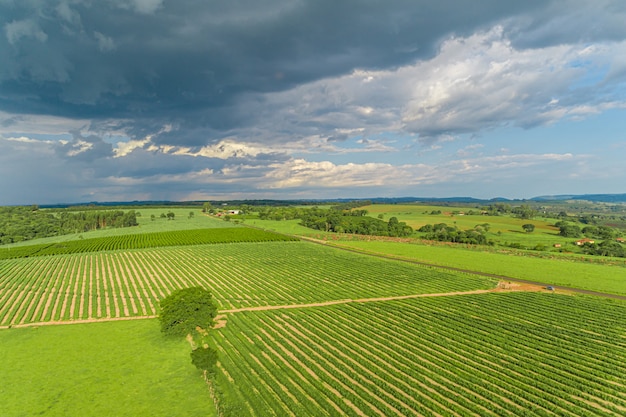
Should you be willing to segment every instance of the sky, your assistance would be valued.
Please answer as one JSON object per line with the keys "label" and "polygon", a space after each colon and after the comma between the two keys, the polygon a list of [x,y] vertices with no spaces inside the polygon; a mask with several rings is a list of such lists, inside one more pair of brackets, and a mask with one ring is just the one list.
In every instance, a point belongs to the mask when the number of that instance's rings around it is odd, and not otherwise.
{"label": "sky", "polygon": [[530,0],[513,2],[496,0],[55,0],[0,0],[0,205],[152,200],[307,199],[398,197],[530,198],[541,195],[626,193],[626,3],[622,0]]}

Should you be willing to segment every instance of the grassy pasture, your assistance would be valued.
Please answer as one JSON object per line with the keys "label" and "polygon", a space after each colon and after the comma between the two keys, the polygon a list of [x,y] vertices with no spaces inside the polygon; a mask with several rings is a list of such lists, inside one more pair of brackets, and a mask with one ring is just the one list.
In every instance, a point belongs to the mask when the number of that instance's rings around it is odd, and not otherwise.
{"label": "grassy pasture", "polygon": [[[518,244],[526,248],[533,248],[540,244],[552,251],[555,244],[562,244],[562,250],[576,250],[573,242],[579,239],[560,237],[558,228],[554,227],[555,219],[543,219],[539,218],[528,220],[507,216],[463,215],[452,215],[454,211],[468,211],[472,209],[478,213],[479,209],[473,208],[415,205],[394,205],[377,204],[363,207],[371,217],[376,217],[381,213],[385,221],[392,217],[397,217],[399,221],[404,222],[416,230],[427,224],[445,223],[449,226],[455,226],[462,230],[472,229],[479,224],[489,223],[490,229],[485,234],[488,240],[494,241],[497,245],[508,246],[512,244]],[[271,220],[248,219],[245,224],[253,226],[288,234],[312,237],[316,236],[335,235],[307,228],[298,224],[300,220],[275,221]],[[535,225],[535,230],[531,233],[523,232],[522,225],[527,223]],[[441,210],[441,214],[434,215],[428,214],[436,210]]]}
{"label": "grassy pasture", "polygon": [[[487,223],[491,226],[489,231],[485,234],[488,240],[492,240],[502,245],[517,244],[530,248],[540,244],[550,247],[557,243],[566,248],[578,239],[566,238],[559,236],[559,229],[553,226],[555,220],[538,218],[527,220],[506,215],[498,216],[488,216],[479,214],[471,215],[452,214],[456,212],[467,212],[471,210],[479,213],[480,209],[469,207],[457,207],[414,205],[388,205],[382,204],[363,207],[373,217],[383,214],[385,220],[393,216],[397,217],[399,221],[405,222],[416,230],[427,224],[445,223],[450,226],[455,226],[462,230],[473,229],[476,225]],[[521,226],[528,223],[535,225],[535,230],[531,233],[525,233]],[[432,211],[441,211],[441,214],[431,215]]]}
{"label": "grassy pasture", "polygon": [[615,294],[626,295],[626,260],[619,258],[614,258],[614,265],[576,261],[572,258],[555,256],[549,259],[535,257],[466,249],[459,247],[452,248],[444,245],[434,246],[385,241],[357,241],[344,240],[332,242],[334,244],[352,248],[371,253],[377,253],[439,265],[471,270],[540,282],[552,285],[559,285]]}
{"label": "grassy pasture", "polygon": [[[521,252],[514,254],[510,252],[501,253],[492,249],[476,247],[468,250],[461,245],[444,244],[431,246],[423,244],[374,240],[368,241],[361,237],[322,232],[306,228],[298,224],[299,220],[276,221],[268,220],[255,220],[256,226],[282,233],[317,238],[331,242],[335,245],[344,246],[368,252],[415,260],[432,264],[464,269],[565,286],[615,294],[626,295],[626,261],[622,258],[595,257],[598,262],[590,262],[591,257],[557,252],[532,252],[528,255],[541,254],[541,257],[527,256]],[[530,246],[532,238],[535,245],[540,240],[546,245],[570,241],[554,234],[553,228],[547,221],[529,221],[538,225],[536,231],[530,234],[514,231],[512,227],[520,227],[525,221],[505,216],[455,216],[466,222],[467,229],[485,221],[496,227],[490,220],[497,220],[501,230],[513,230],[500,236],[508,242],[513,242],[517,239]],[[374,218],[380,213],[385,213],[385,219],[396,215],[400,221],[407,221],[412,215],[414,220],[421,218],[427,223],[436,223],[444,220],[437,215],[423,214],[436,210],[451,210],[459,208],[436,206],[401,205],[388,205],[378,204],[365,207]],[[547,236],[537,240],[538,233],[543,233]],[[487,235],[496,236],[493,232]]]}
{"label": "grassy pasture", "polygon": [[300,219],[291,220],[277,221],[271,220],[250,219],[245,221],[246,226],[256,227],[281,233],[300,236],[330,235],[333,235],[333,233],[324,232],[308,228],[300,225]]}
{"label": "grassy pasture", "polygon": [[626,347],[623,340],[626,304],[599,299],[540,293],[489,294],[423,298],[393,302],[357,303],[303,309],[236,313],[228,316],[228,325],[213,334],[221,354],[218,381],[230,398],[238,398],[245,403],[237,407],[237,415],[325,416],[414,416],[421,415],[488,416],[560,415],[571,416],[621,416],[626,411]]}
{"label": "grassy pasture", "polygon": [[183,340],[169,340],[163,337],[156,320],[126,321],[15,329],[0,331],[0,381],[0,414],[4,417],[33,416],[37,415],[65,417],[138,416],[215,416],[215,410],[206,385],[189,359],[189,344]]}

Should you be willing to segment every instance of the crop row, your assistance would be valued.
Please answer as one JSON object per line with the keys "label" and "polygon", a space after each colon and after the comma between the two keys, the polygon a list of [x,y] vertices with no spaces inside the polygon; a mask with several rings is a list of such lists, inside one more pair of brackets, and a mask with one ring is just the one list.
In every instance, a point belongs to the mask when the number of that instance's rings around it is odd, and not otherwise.
{"label": "crop row", "polygon": [[0,249],[0,259],[11,259],[38,256],[81,253],[87,253],[103,251],[140,249],[159,247],[197,245],[223,243],[254,242],[281,241],[290,241],[295,239],[291,237],[263,230],[239,227],[230,227],[226,228],[199,229],[137,234],[75,240],[66,242],[13,247]]}
{"label": "crop row", "polygon": [[194,246],[106,252],[6,260],[0,262],[0,326],[37,322],[94,319],[108,317],[150,316],[157,313],[158,301],[175,289],[191,286],[201,286],[211,290],[221,310],[272,305],[299,304],[338,300],[471,290],[479,288],[493,288],[492,280],[467,274],[444,272],[440,270],[344,252],[306,242],[266,242]]}
{"label": "crop row", "polygon": [[494,293],[459,297],[436,297],[387,302],[349,304],[283,311],[262,311],[229,314],[227,326],[213,333],[219,352],[218,386],[232,398],[241,398],[238,415],[364,415],[395,416],[620,416],[626,414],[626,344],[623,337],[626,320],[626,303],[586,297],[575,297],[541,293]]}

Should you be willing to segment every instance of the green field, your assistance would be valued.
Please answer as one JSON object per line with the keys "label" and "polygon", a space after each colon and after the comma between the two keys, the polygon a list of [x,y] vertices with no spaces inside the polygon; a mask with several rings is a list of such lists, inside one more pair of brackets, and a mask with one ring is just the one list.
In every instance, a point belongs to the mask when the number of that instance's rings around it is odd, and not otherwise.
{"label": "green field", "polygon": [[356,241],[342,240],[334,244],[372,253],[384,254],[427,263],[482,272],[544,283],[548,285],[558,285],[616,294],[626,295],[626,261],[620,258],[615,258],[612,264],[603,264],[577,261],[571,258],[555,256],[551,258],[545,258],[526,256],[522,254],[500,253],[477,250],[480,248],[466,249],[461,247],[433,246],[386,241]]}
{"label": "green field", "polygon": [[183,340],[168,340],[162,336],[156,319],[113,322],[0,330],[0,381],[0,414],[4,417],[32,416],[85,417],[114,416],[118,417],[155,416],[215,416],[215,409],[206,385],[189,360],[189,344]]}
{"label": "green field", "polygon": [[214,335],[221,354],[219,383],[237,391],[231,397],[245,399],[245,406],[239,406],[237,415],[394,416],[440,415],[461,416],[617,416],[626,413],[626,345],[623,338],[626,320],[626,304],[591,298],[532,293],[507,293],[422,298],[402,301],[348,304],[304,309],[238,313],[228,316],[228,325]]}
{"label": "green field", "polygon": [[55,321],[85,320],[94,318],[152,316],[157,313],[158,301],[176,289],[198,285],[211,290],[220,308],[225,309],[331,301],[335,300],[471,290],[478,288],[494,288],[495,280],[469,274],[449,273],[430,268],[345,252],[307,242],[265,242],[194,246],[54,256],[0,261],[0,326]]}
{"label": "green field", "polygon": [[[474,207],[464,207],[442,206],[414,204],[373,204],[361,208],[367,210],[369,215],[376,217],[381,214],[387,219],[394,216],[410,225],[416,229],[426,224],[442,223],[443,222],[452,225],[456,224],[460,229],[469,229],[478,224],[485,223],[489,223],[492,227],[491,231],[495,233],[499,231],[503,232],[512,230],[517,231],[522,231],[521,225],[525,223],[533,223],[533,221],[512,217],[507,215],[497,216],[480,215],[481,209]],[[549,222],[554,222],[554,219],[546,220],[541,219],[536,221],[536,226],[538,231],[551,232],[558,232],[557,228],[550,226]],[[467,214],[470,210],[476,213],[473,215]],[[438,211],[442,212],[439,214],[430,214]]]}
{"label": "green field", "polygon": [[173,246],[183,246],[226,243],[249,242],[284,241],[296,240],[295,238],[258,229],[246,229],[239,227],[229,227],[225,228],[190,229],[139,234],[132,234],[76,240],[72,241],[5,248],[0,249],[0,259],[8,259],[67,254],[139,249]]}
{"label": "green field", "polygon": [[270,220],[250,219],[245,221],[245,225],[257,228],[260,228],[287,234],[301,236],[315,236],[334,235],[331,233],[323,232],[305,227],[300,225],[300,220],[292,220],[276,221]]}
{"label": "green field", "polygon": [[[112,237],[101,251],[0,260],[0,341],[1,415],[96,416],[152,415],[291,416],[465,416],[510,415],[622,416],[626,411],[626,302],[543,292],[513,292],[496,288],[497,279],[339,250],[332,245],[342,244],[413,259],[433,258],[442,264],[478,271],[488,266],[504,276],[513,271],[575,279],[578,270],[596,290],[609,289],[618,293],[620,267],[392,242],[360,242],[312,231],[308,236],[333,243],[324,245],[300,241],[271,241],[257,237],[269,235],[259,229],[233,228],[233,233],[248,233],[250,238],[210,244],[195,241],[191,217],[188,224],[176,223],[188,231],[168,233],[184,240],[172,246],[114,250],[113,241],[139,242],[159,234]],[[217,400],[216,406],[198,372],[190,363],[188,342],[164,339],[155,320],[159,301],[175,289],[199,285],[211,291],[221,311],[211,337],[219,352],[218,373],[212,384]],[[264,222],[248,219],[244,223],[269,230],[274,223],[282,233],[300,234],[297,222]],[[218,227],[229,223],[199,216],[195,219]],[[86,238],[75,241],[85,246]]]}
{"label": "green field", "polygon": [[[465,230],[473,229],[475,226],[486,223],[490,226],[489,230],[486,234],[487,239],[494,241],[501,245],[519,244],[530,249],[540,243],[550,248],[555,244],[560,244],[566,247],[578,239],[559,237],[559,229],[554,226],[556,219],[544,219],[540,217],[531,220],[512,217],[508,215],[494,216],[480,215],[480,209],[472,207],[461,207],[418,205],[395,205],[377,204],[363,207],[373,217],[383,214],[385,220],[393,216],[397,217],[399,221],[405,222],[416,230],[427,224],[445,223],[449,226]],[[522,224],[533,224],[536,229],[531,233],[526,233],[522,228]],[[471,215],[466,215],[471,209],[477,214]],[[441,211],[441,214],[429,214],[434,211]]]}
{"label": "green field", "polygon": [[[208,216],[202,213],[200,209],[196,207],[184,208],[158,208],[142,207],[135,210],[140,214],[137,218],[138,226],[134,227],[116,228],[109,228],[85,232],[38,239],[31,241],[25,241],[0,247],[0,248],[26,246],[37,244],[44,244],[66,242],[82,239],[86,239],[119,236],[158,232],[163,232],[193,229],[223,228],[228,227],[236,227],[236,224],[228,222]],[[169,220],[165,218],[159,216],[170,211],[175,214],[174,220]],[[151,220],[151,215],[155,216],[155,220]],[[195,214],[190,217],[191,211]]]}

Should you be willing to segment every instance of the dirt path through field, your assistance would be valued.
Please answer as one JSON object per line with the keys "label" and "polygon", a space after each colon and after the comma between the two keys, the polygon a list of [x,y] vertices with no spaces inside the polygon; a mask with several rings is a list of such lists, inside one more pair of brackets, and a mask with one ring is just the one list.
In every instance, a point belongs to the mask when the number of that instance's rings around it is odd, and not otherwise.
{"label": "dirt path through field", "polygon": [[496,292],[527,291],[545,291],[543,287],[527,284],[499,284],[497,288],[466,291],[439,293],[426,293],[407,295],[357,299],[347,299],[337,300],[315,303],[268,306],[246,307],[234,309],[222,310],[219,311],[220,314],[233,313],[248,311],[258,311],[288,309],[300,308],[319,307],[339,304],[356,303],[363,303],[385,301],[390,301],[428,297],[461,296],[461,295],[480,294]]}

